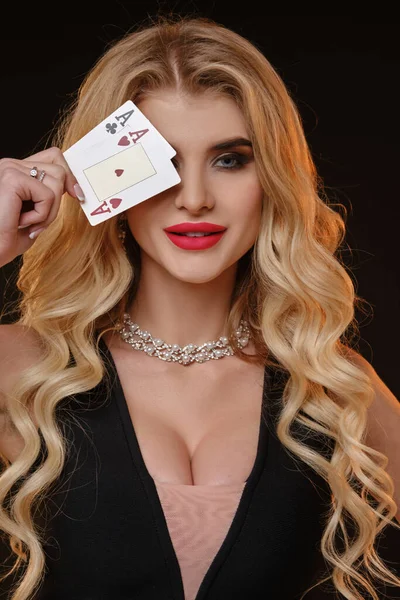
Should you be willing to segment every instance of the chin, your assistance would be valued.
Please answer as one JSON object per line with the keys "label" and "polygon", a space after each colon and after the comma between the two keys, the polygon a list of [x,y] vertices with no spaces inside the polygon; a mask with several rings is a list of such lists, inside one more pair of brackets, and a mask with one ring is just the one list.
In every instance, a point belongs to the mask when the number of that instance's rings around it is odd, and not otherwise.
{"label": "chin", "polygon": [[216,278],[220,275],[221,271],[220,269],[216,268],[216,265],[210,262],[208,264],[195,265],[189,261],[187,263],[178,261],[166,261],[161,264],[171,277],[180,281],[190,283],[197,284],[206,283]]}
{"label": "chin", "polygon": [[183,282],[193,284],[205,284],[216,279],[220,274],[220,272],[192,272],[183,272],[169,271],[170,275],[176,279]]}
{"label": "chin", "polygon": [[215,258],[214,260],[207,261],[208,264],[204,264],[195,265],[194,261],[190,261],[185,265],[177,263],[169,267],[165,264],[163,265],[170,275],[176,279],[185,283],[200,284],[205,284],[215,280],[223,276],[230,278],[229,272],[233,270],[236,272],[237,266],[237,261],[226,264],[216,264]]}

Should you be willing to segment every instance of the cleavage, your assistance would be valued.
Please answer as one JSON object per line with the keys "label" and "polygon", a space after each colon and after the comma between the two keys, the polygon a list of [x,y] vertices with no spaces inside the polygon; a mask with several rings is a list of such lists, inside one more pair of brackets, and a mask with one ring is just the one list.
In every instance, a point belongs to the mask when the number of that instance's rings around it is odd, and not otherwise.
{"label": "cleavage", "polygon": [[181,382],[164,381],[164,385],[156,378],[146,382],[142,377],[140,385],[132,386],[132,380],[122,367],[119,371],[126,402],[143,460],[149,474],[156,482],[186,485],[219,485],[238,484],[246,481],[254,464],[258,446],[262,392],[262,383],[249,378],[240,381],[231,378],[230,385],[198,381],[197,389],[191,385],[192,393],[189,399],[184,397],[188,390]]}

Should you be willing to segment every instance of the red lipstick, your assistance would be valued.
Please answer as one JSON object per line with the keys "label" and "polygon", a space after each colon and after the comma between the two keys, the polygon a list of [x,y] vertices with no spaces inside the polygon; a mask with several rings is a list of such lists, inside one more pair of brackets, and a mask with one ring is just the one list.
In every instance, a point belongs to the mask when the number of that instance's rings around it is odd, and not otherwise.
{"label": "red lipstick", "polygon": [[[185,222],[179,224],[173,225],[164,229],[169,239],[177,246],[183,249],[190,250],[203,250],[211,247],[219,242],[227,228],[216,224],[205,222]],[[203,233],[208,235],[200,236],[196,236],[184,235],[191,233]]]}
{"label": "red lipstick", "polygon": [[166,228],[165,227],[165,231],[170,232],[184,233],[191,232],[220,232],[226,230],[226,227],[207,222],[184,222],[179,224],[173,225]]}

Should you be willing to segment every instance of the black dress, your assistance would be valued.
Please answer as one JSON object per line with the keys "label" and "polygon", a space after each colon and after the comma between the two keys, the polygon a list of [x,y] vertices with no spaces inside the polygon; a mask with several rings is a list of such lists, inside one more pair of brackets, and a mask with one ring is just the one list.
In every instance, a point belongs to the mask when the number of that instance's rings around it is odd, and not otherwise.
{"label": "black dress", "polygon": [[[59,422],[70,444],[62,476],[46,502],[47,575],[35,599],[47,600],[185,600],[180,569],[154,482],[145,465],[112,356],[105,343],[101,341],[101,352],[109,375],[92,391],[63,400],[59,407]],[[294,459],[278,440],[275,433],[282,391],[286,376],[283,371],[268,367],[264,374],[263,404],[256,458],[229,530],[201,584],[195,600],[297,600],[327,567],[319,549],[325,514],[329,507],[330,491],[325,481],[299,459]],[[317,600],[334,597],[328,592],[334,587],[328,583],[309,592],[304,600]],[[307,443],[327,455],[332,451],[331,442],[311,439]],[[7,598],[3,582],[3,598]],[[300,426],[297,433],[305,435]]]}

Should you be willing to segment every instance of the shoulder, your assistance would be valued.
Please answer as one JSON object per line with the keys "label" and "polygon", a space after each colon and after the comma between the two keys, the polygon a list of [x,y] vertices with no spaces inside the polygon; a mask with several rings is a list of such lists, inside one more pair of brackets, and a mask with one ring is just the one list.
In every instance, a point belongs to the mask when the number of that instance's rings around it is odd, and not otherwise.
{"label": "shoulder", "polygon": [[41,358],[43,351],[40,343],[40,339],[36,331],[28,327],[17,324],[0,325],[0,411],[4,404],[7,394],[18,377],[23,370],[30,367]]}
{"label": "shoulder", "polygon": [[361,355],[352,349],[348,349],[348,356],[352,362],[362,369],[369,377],[374,392],[373,401],[369,408],[369,415],[368,422],[369,430],[369,435],[378,438],[393,430],[394,425],[396,428],[396,435],[400,430],[400,402],[378,374],[373,366]]}
{"label": "shoulder", "polygon": [[388,459],[386,470],[392,478],[394,483],[394,498],[398,506],[398,511],[396,515],[396,519],[400,524],[400,409],[400,404],[399,400],[393,393],[378,374],[372,365],[363,357],[352,349],[350,353],[351,360],[365,372],[370,377],[370,381],[374,392],[372,403],[368,409],[367,424],[366,444],[370,447],[385,455]]}
{"label": "shoulder", "polygon": [[369,362],[361,355],[352,349],[348,349],[348,356],[352,362],[362,369],[369,377],[374,393],[373,401],[369,409],[371,415],[384,418],[387,414],[391,414],[393,416],[400,417],[400,402],[384,382],[370,362]]}
{"label": "shoulder", "polygon": [[7,362],[11,365],[12,359],[17,357],[19,363],[25,364],[26,360],[35,359],[42,355],[42,349],[40,337],[34,329],[15,323],[17,324],[4,324],[0,325],[0,363]]}
{"label": "shoulder", "polygon": [[374,370],[373,366],[359,353],[352,348],[348,346],[342,345],[341,347],[341,351],[345,356],[348,359],[356,365],[363,369],[367,374],[371,375]]}
{"label": "shoulder", "polygon": [[11,462],[15,461],[24,447],[23,439],[12,424],[8,414],[8,408],[10,401],[9,393],[22,371],[31,366],[40,359],[42,352],[39,337],[37,332],[25,326],[14,324],[0,325],[0,456],[6,458]]}

